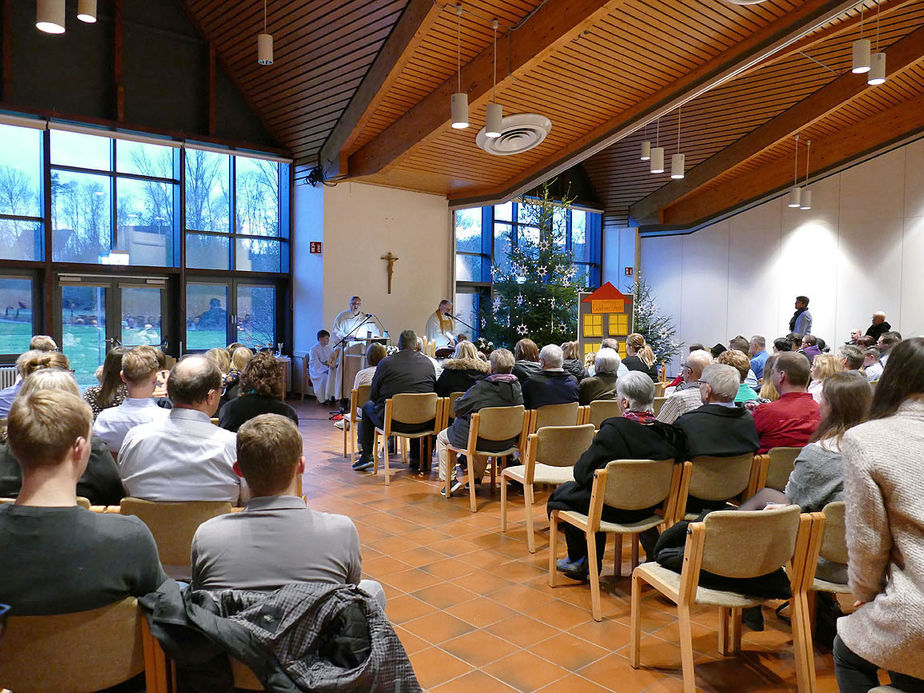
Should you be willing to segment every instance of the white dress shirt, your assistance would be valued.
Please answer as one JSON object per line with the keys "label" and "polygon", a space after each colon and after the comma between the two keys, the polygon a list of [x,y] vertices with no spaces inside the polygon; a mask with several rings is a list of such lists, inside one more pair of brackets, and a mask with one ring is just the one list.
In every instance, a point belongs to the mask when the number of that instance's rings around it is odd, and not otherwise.
{"label": "white dress shirt", "polygon": [[153,398],[126,398],[120,406],[104,409],[98,416],[93,427],[93,436],[102,440],[113,453],[118,453],[128,431],[135,426],[156,421],[162,421],[168,417],[169,410],[158,406]]}
{"label": "white dress shirt", "polygon": [[240,478],[234,473],[233,464],[236,458],[236,434],[213,425],[205,413],[187,408],[173,408],[164,420],[137,426],[128,431],[119,453],[118,462],[123,483],[128,495],[152,501],[228,501],[234,504],[247,495]]}

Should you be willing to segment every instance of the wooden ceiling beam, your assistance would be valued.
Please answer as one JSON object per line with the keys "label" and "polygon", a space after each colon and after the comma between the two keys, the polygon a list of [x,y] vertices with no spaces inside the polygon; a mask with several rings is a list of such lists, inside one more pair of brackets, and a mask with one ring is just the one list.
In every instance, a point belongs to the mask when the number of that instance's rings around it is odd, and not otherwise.
{"label": "wooden ceiling beam", "polygon": [[[868,89],[876,89],[866,85],[866,76],[854,74],[848,71],[809,96],[686,172],[684,179],[671,181],[630,207],[630,217],[639,225],[658,224],[659,212],[736,166],[750,159],[780,141],[787,139],[863,93]],[[924,25],[885,49],[889,74],[896,74],[924,57]]]}
{"label": "wooden ceiling beam", "polygon": [[552,155],[544,163],[526,170],[503,189],[487,188],[472,194],[450,196],[451,207],[461,207],[488,204],[514,197],[614,144],[639,128],[672,111],[678,106],[738,76],[759,62],[780,51],[854,6],[855,0],[807,0],[780,19],[768,25],[699,67],[677,79],[667,89],[662,89],[611,119]]}
{"label": "wooden ceiling beam", "polygon": [[[858,123],[849,129],[813,141],[810,178],[830,173],[877,154],[924,132],[924,109],[920,108],[920,98],[913,98]],[[792,183],[792,157],[782,157],[753,171],[743,173],[724,183],[694,194],[666,208],[661,215],[664,226],[679,229],[697,227],[729,215],[744,206],[767,200],[787,189]]]}
{"label": "wooden ceiling beam", "polygon": [[[499,37],[497,62],[503,77],[499,76],[498,87],[511,82],[518,72],[526,72],[552,54],[555,50],[576,38],[585,30],[611,12],[622,0],[548,0],[524,24],[510,35],[509,44],[506,36]],[[415,146],[450,125],[450,98],[457,88],[456,76],[452,75],[414,106],[398,120],[349,157],[348,172],[351,177],[372,175],[381,171]],[[470,109],[474,108],[480,99],[489,95],[492,90],[493,46],[488,46],[462,68],[462,83],[469,96]]]}

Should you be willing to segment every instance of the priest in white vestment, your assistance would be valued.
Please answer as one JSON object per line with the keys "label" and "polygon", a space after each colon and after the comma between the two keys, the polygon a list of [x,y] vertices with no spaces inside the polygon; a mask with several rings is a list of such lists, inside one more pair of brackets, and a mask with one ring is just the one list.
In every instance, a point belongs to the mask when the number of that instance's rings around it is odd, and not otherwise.
{"label": "priest in white vestment", "polygon": [[455,344],[455,337],[454,333],[455,325],[455,321],[452,315],[453,304],[447,299],[443,299],[440,303],[437,310],[429,317],[426,327],[426,334],[428,341],[434,342],[437,348],[452,346]]}
{"label": "priest in white vestment", "polygon": [[309,375],[316,398],[319,403],[325,402],[334,397],[330,375],[332,370],[329,364],[334,349],[330,346],[330,333],[322,329],[317,333],[318,343],[310,350]]}
{"label": "priest in white vestment", "polygon": [[[335,360],[330,372],[329,396],[337,400],[349,398],[355,373],[362,368],[366,342],[352,340],[365,340],[367,336],[378,337],[379,331],[374,316],[368,316],[362,312],[362,302],[360,296],[352,296],[348,309],[335,316],[332,332],[332,339],[335,352]],[[344,382],[344,358],[350,362],[347,372],[347,382]]]}

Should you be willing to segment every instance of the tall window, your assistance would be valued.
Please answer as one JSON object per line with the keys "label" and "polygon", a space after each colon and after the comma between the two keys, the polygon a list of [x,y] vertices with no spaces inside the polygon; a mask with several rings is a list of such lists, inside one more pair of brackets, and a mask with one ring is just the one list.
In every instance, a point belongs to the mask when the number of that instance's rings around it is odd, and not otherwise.
{"label": "tall window", "polygon": [[42,130],[6,125],[0,125],[0,259],[36,261],[43,259],[42,244],[44,224],[42,190]]}

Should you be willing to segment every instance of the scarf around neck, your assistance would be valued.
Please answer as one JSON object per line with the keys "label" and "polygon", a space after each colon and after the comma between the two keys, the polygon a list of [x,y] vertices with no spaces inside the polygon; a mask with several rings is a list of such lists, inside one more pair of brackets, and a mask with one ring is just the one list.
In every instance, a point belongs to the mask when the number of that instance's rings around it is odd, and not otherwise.
{"label": "scarf around neck", "polygon": [[789,323],[790,332],[794,332],[797,319],[802,313],[808,310],[806,306],[806,308],[797,309],[794,313]]}
{"label": "scarf around neck", "polygon": [[647,411],[643,412],[625,411],[623,417],[641,424],[646,425],[653,423],[655,420],[655,416],[653,412]]}

